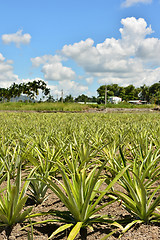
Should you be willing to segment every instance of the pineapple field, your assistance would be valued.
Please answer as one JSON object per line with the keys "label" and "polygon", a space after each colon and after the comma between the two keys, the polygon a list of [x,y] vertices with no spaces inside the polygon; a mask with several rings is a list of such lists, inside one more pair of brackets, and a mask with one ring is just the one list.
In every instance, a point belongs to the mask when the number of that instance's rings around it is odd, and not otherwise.
{"label": "pineapple field", "polygon": [[76,113],[0,112],[0,213],[0,240],[10,239],[27,240],[68,239],[91,240],[96,239],[100,240],[133,239],[139,240],[160,239],[160,112],[108,113]]}

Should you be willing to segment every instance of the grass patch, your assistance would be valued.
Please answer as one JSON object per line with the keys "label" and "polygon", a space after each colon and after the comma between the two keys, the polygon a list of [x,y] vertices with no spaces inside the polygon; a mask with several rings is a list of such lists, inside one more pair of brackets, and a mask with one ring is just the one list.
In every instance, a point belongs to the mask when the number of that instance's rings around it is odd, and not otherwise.
{"label": "grass patch", "polygon": [[82,111],[86,110],[90,108],[96,108],[100,109],[111,108],[153,108],[156,106],[152,104],[142,105],[136,105],[128,103],[124,103],[114,104],[109,103],[105,105],[103,104],[89,104],[69,103],[63,103],[59,102],[54,103],[46,102],[35,103],[23,102],[6,102],[4,103],[0,103],[0,110],[12,110],[19,111],[17,110],[30,111]]}
{"label": "grass patch", "polygon": [[118,104],[113,104],[109,103],[105,105],[103,105],[107,108],[154,108],[155,106],[155,104],[133,104],[125,102],[122,102]]}
{"label": "grass patch", "polygon": [[15,102],[8,102],[4,103],[0,103],[0,110],[22,110],[26,111],[30,110],[37,111],[82,111],[87,109],[88,107],[89,109],[88,105],[83,105],[76,103],[51,103],[47,102],[35,103]]}

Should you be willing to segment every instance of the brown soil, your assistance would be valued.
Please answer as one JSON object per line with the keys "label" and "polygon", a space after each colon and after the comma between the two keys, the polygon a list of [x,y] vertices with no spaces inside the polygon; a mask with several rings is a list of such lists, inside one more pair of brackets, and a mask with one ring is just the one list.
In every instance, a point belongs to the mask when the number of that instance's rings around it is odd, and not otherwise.
{"label": "brown soil", "polygon": [[23,112],[30,113],[34,112],[43,113],[110,113],[114,112],[123,113],[127,113],[144,112],[155,112],[159,113],[160,112],[160,108],[159,107],[157,108],[152,108],[154,109],[148,108],[107,108],[103,109],[95,108],[90,108],[85,110],[79,111],[74,111],[52,110],[0,110],[0,112]]}
{"label": "brown soil", "polygon": [[[137,224],[124,234],[120,239],[125,240],[156,240],[160,239],[160,224],[143,224],[139,225]],[[65,207],[53,193],[48,189],[48,199],[39,206],[33,205],[33,212],[37,213],[38,212],[46,212],[52,209],[57,210],[66,210]],[[34,234],[33,240],[47,240],[53,231],[56,230],[59,224],[49,223],[45,224],[34,225]],[[99,240],[110,232],[111,228],[107,225],[103,224],[95,224],[93,227],[94,231],[87,229],[87,238],[82,238],[79,233],[76,238],[78,240],[86,240],[84,239],[91,240],[97,239]],[[127,217],[128,213],[117,201],[111,205],[100,211],[103,216],[105,214],[114,216],[118,219],[123,219],[121,218]],[[28,231],[31,231],[30,227],[23,230],[20,229],[25,225],[23,224],[17,224],[13,229],[8,239],[11,240],[28,240]],[[58,240],[63,239],[61,240],[66,240],[68,232],[66,231],[53,238],[53,239]],[[7,240],[5,229],[1,229],[0,234],[0,240]],[[120,232],[118,232],[108,238],[110,240],[118,240]],[[41,221],[47,219],[52,219],[52,216],[44,216],[42,217],[38,217],[34,220]],[[27,207],[31,205],[31,201],[28,201]],[[103,201],[108,200],[105,197]]]}

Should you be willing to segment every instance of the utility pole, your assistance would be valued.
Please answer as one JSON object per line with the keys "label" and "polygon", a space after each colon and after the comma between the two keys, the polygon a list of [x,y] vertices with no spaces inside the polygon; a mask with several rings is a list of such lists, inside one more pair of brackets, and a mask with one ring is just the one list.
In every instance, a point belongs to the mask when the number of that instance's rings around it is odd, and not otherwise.
{"label": "utility pole", "polygon": [[105,106],[107,103],[107,86],[105,86]]}
{"label": "utility pole", "polygon": [[63,104],[63,88],[61,91],[61,101]]}

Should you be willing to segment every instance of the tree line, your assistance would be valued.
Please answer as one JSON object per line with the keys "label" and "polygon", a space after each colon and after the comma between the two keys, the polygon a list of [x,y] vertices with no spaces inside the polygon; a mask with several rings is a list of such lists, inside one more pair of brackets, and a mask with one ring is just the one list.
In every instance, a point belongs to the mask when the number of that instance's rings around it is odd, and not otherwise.
{"label": "tree line", "polygon": [[97,90],[98,95],[97,97],[91,96],[93,97],[87,97],[89,96],[83,94],[81,95],[80,95],[74,99],[73,98],[71,95],[66,96],[66,97],[63,102],[97,102],[98,104],[103,103],[105,103],[105,91],[107,91],[107,98],[109,98],[111,96],[116,96],[122,98],[123,101],[136,100],[146,101],[147,103],[151,103],[160,104],[160,81],[157,83],[155,83],[150,86],[143,85],[143,86],[137,88],[133,85],[129,85],[125,87],[120,86],[117,84],[104,85],[100,86]]}
{"label": "tree line", "polygon": [[125,86],[127,87],[122,87],[117,84],[105,85],[100,86],[97,90],[98,94],[98,99],[99,103],[104,103],[105,94],[106,88],[107,90],[107,95],[108,97],[112,96],[116,96],[122,98],[123,101],[136,100],[140,100],[145,101],[148,103],[153,103],[160,104],[160,81],[157,83],[155,83],[150,86],[146,86],[145,83],[143,86],[136,88],[135,86],[131,85]]}
{"label": "tree line", "polygon": [[[117,84],[104,85],[100,86],[97,90],[98,96],[96,97],[94,96],[90,97],[84,94],[82,94],[75,98],[70,94],[66,96],[63,100],[63,102],[97,102],[98,104],[106,102],[105,101],[105,91],[107,91],[107,99],[111,96],[116,96],[122,98],[123,101],[136,100],[140,99],[138,100],[146,101],[147,103],[151,103],[160,104],[160,81],[157,83],[155,83],[150,86],[143,85],[143,86],[137,88],[133,85],[129,85],[125,87],[120,86]],[[32,82],[22,83],[18,84],[14,83],[8,88],[0,88],[0,101],[6,101],[4,100],[10,101],[11,97],[12,98],[20,97],[23,93],[24,94],[30,99],[34,100],[39,94],[39,90],[43,91],[42,92],[43,97],[49,102],[62,101],[62,97],[56,100],[54,98],[50,93],[50,89],[49,89],[44,81],[40,80],[35,80]]]}
{"label": "tree line", "polygon": [[29,99],[34,100],[39,94],[39,90],[41,90],[44,97],[49,96],[50,92],[50,90],[47,86],[45,82],[41,80],[34,80],[33,82],[21,83],[19,84],[13,83],[10,87],[6,88],[0,88],[0,101],[4,102],[5,100],[10,101],[12,97],[13,98],[19,97],[23,94],[26,95]]}

